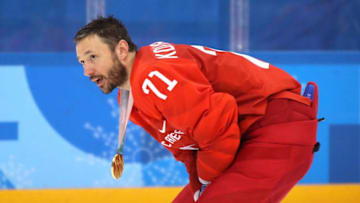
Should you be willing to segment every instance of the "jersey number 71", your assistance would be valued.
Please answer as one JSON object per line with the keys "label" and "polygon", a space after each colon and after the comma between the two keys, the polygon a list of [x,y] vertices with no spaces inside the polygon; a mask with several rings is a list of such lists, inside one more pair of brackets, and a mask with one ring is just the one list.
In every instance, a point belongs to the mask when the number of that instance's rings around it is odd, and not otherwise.
{"label": "jersey number 71", "polygon": [[154,77],[152,76],[156,76],[157,77],[167,85],[167,90],[171,92],[178,82],[175,80],[170,80],[161,73],[160,72],[155,70],[155,71],[150,72],[148,75],[149,78],[146,78],[143,83],[142,88],[145,94],[149,94],[151,90],[155,95],[161,99],[166,100],[167,98],[167,96],[158,90],[150,79]]}

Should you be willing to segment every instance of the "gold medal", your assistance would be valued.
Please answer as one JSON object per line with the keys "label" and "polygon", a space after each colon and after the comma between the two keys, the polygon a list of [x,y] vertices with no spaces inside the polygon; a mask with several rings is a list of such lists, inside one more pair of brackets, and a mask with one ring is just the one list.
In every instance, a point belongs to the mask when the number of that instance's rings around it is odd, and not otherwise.
{"label": "gold medal", "polygon": [[113,178],[115,179],[119,179],[121,177],[123,170],[124,166],[123,155],[121,154],[117,154],[113,157],[112,161],[111,172]]}

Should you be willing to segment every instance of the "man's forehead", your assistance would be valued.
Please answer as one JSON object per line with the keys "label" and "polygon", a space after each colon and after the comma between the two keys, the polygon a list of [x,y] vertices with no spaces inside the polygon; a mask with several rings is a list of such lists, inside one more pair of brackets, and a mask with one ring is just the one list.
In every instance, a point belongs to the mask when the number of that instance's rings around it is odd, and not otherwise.
{"label": "man's forehead", "polygon": [[76,51],[78,55],[85,55],[96,51],[97,50],[102,49],[107,46],[95,35],[91,35],[79,41],[76,45]]}
{"label": "man's forehead", "polygon": [[82,39],[78,42],[77,41],[76,47],[78,48],[82,48],[86,46],[93,46],[97,44],[98,42],[98,40],[96,36],[92,35],[91,35],[89,36],[88,36]]}

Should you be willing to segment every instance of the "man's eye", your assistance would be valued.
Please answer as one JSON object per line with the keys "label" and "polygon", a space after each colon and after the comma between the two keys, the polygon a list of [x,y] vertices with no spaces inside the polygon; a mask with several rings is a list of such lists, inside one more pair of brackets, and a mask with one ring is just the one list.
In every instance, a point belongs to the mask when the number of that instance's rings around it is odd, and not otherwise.
{"label": "man's eye", "polygon": [[92,59],[95,59],[96,57],[96,55],[90,55],[91,60]]}
{"label": "man's eye", "polygon": [[80,60],[79,62],[80,64],[84,64],[85,63],[84,60]]}

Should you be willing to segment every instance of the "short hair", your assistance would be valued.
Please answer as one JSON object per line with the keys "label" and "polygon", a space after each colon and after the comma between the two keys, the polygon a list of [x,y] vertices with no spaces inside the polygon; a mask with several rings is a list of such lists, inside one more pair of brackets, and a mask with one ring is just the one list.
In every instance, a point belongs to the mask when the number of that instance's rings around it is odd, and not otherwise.
{"label": "short hair", "polygon": [[120,40],[124,40],[128,43],[129,47],[129,51],[137,51],[137,47],[135,43],[131,39],[126,28],[123,23],[112,16],[107,17],[99,17],[93,20],[89,23],[80,29],[76,34],[74,38],[75,43],[77,43],[83,39],[91,35],[96,35],[100,37],[103,41],[103,42],[107,44],[112,51],[114,51],[116,46]]}

